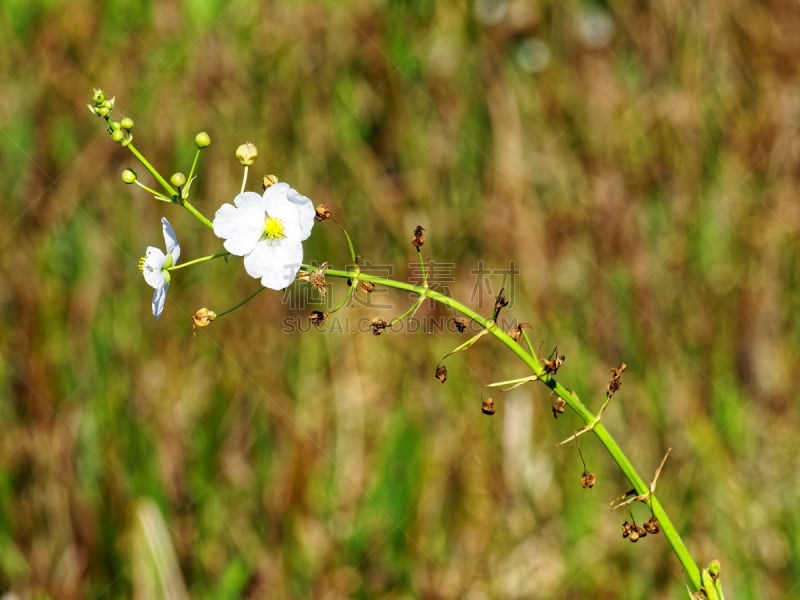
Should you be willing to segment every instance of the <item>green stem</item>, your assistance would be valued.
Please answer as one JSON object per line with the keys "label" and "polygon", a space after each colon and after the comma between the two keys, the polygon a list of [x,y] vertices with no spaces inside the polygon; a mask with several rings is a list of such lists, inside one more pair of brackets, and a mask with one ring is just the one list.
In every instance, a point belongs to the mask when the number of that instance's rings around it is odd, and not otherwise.
{"label": "green stem", "polygon": [[[546,385],[558,396],[588,425],[594,424],[597,416],[587,409],[576,394],[570,391],[558,382],[552,374],[545,373],[537,357],[532,353],[528,353],[492,320],[482,316],[463,304],[441,293],[426,287],[388,279],[379,276],[327,268],[326,276],[341,278],[358,279],[386,287],[407,291],[440,303],[475,321],[506,346]],[[696,590],[701,588],[701,573],[675,527],[656,496],[652,495],[649,503],[661,529]],[[639,495],[649,494],[649,487],[638,473],[631,462],[602,423],[598,422],[591,429]],[[313,267],[303,265],[303,270],[313,270]]]}
{"label": "green stem", "polygon": [[216,316],[218,318],[234,311],[240,307],[248,302],[267,288],[262,286],[260,286],[243,300],[232,307],[224,311],[217,313]]}
{"label": "green stem", "polygon": [[187,181],[190,186],[194,178],[198,163],[201,150],[197,149],[194,156]]}
{"label": "green stem", "polygon": [[170,267],[168,270],[171,271],[180,269],[196,264],[210,260],[223,257],[229,256],[231,254],[228,252],[222,252],[202,257]]}
{"label": "green stem", "polygon": [[[161,185],[174,202],[182,205],[196,218],[207,227],[213,230],[213,223],[201,213],[187,200],[181,198],[179,192],[166,181],[160,174],[135,147],[131,142],[127,147],[131,152],[150,173]],[[158,198],[158,194],[153,194]],[[194,170],[194,164],[191,169]]]}
{"label": "green stem", "polygon": [[422,278],[422,285],[427,287],[428,283],[427,278],[427,273],[423,256],[421,251],[419,247],[416,248],[419,263],[421,268]]}
{"label": "green stem", "polygon": [[209,228],[213,230],[213,223],[203,215],[187,200],[182,200],[180,203],[196,218],[205,225]]}
{"label": "green stem", "polygon": [[131,142],[126,146],[130,151],[160,184],[170,197],[178,197],[178,193],[160,174],[135,147]]}
{"label": "green stem", "polygon": [[244,169],[243,178],[240,193],[244,193],[246,185],[249,169],[250,168],[246,165],[245,164]]}

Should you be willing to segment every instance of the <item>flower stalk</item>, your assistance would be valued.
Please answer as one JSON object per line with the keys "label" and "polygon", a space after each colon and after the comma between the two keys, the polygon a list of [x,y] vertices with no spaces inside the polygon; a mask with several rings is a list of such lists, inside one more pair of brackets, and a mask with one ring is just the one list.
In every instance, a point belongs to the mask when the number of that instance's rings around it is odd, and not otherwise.
{"label": "flower stalk", "polygon": [[[656,496],[651,491],[630,460],[607,429],[583,403],[577,395],[558,382],[554,375],[546,372],[536,355],[527,351],[491,319],[486,318],[458,301],[429,287],[394,280],[366,273],[328,268],[325,274],[330,277],[364,281],[377,285],[401,290],[417,294],[422,298],[432,300],[450,308],[477,323],[515,354],[532,372],[543,383],[567,404],[581,419],[587,425],[593,424],[591,430],[629,481],[638,494],[648,496],[653,515],[658,521],[665,536],[673,551],[683,567],[694,589],[700,589],[702,584],[700,570],[671,520]],[[300,271],[311,272],[315,268],[304,264]]]}
{"label": "flower stalk", "polygon": [[[509,333],[497,325],[498,314],[509,303],[502,290],[496,298],[491,317],[485,317],[458,301],[429,287],[428,272],[421,249],[425,242],[424,229],[417,225],[412,241],[420,265],[421,279],[419,285],[361,272],[353,243],[348,233],[324,204],[314,207],[312,201],[272,175],[264,177],[263,194],[245,191],[249,169],[258,156],[257,147],[249,142],[238,147],[235,155],[244,168],[242,187],[232,204],[222,204],[211,222],[188,201],[190,188],[195,178],[200,152],[212,143],[207,133],[201,132],[194,138],[197,148],[188,177],[176,172],[166,180],[133,145],[133,120],[126,117],[117,122],[110,118],[115,98],[107,98],[101,90],[94,90],[90,111],[105,121],[112,139],[128,149],[161,186],[165,194],[139,183],[134,171],[126,168],[122,177],[124,184],[136,183],[159,200],[180,205],[223,240],[224,251],[178,264],[180,249],[175,233],[166,218],[161,219],[166,251],[150,246],[138,263],[146,283],[153,288],[152,310],[156,319],[161,315],[173,271],[213,259],[233,255],[242,257],[246,273],[261,281],[261,286],[232,308],[219,313],[203,307],[192,318],[194,331],[237,309],[267,288],[282,290],[298,278],[306,280],[324,296],[325,277],[346,279],[350,285],[345,297],[332,313],[347,305],[358,288],[370,293],[377,285],[418,295],[410,307],[389,323],[380,318],[372,320],[373,333],[377,335],[415,313],[426,299],[446,306],[460,315],[455,320],[461,332],[470,319],[482,327],[478,333],[449,353],[437,364],[436,376],[443,384],[448,378],[444,360],[456,353],[468,349],[489,333],[514,353],[531,372],[530,376],[488,384],[485,388],[514,387],[535,381],[543,382],[559,398],[553,408],[554,417],[568,405],[586,425],[565,441],[570,441],[585,433],[593,432],[638,494],[622,504],[638,501],[646,502],[652,512],[650,529],[642,529],[626,522],[623,526],[632,541],[660,528],[685,571],[696,597],[722,600],[719,563],[714,561],[701,571],[691,556],[680,535],[655,494],[655,480],[648,486],[601,420],[602,414],[620,383],[620,376],[626,365],[611,370],[614,376],[607,389],[605,402],[597,413],[590,411],[575,393],[562,385],[555,377],[563,358],[555,351],[549,358],[539,358],[522,323]],[[331,219],[343,232],[354,267],[346,270],[332,269],[324,262],[319,268],[303,263],[303,243],[310,235],[314,222]],[[482,399],[484,414],[494,414],[494,399]],[[314,311],[313,322],[321,325],[329,313]]]}

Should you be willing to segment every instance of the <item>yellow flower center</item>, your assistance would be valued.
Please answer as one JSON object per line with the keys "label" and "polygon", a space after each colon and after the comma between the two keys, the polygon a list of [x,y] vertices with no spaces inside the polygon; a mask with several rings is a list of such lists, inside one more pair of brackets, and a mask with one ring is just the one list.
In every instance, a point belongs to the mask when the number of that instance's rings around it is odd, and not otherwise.
{"label": "yellow flower center", "polygon": [[280,219],[266,215],[264,223],[264,237],[267,239],[280,239],[286,237],[284,232],[285,228],[283,223]]}

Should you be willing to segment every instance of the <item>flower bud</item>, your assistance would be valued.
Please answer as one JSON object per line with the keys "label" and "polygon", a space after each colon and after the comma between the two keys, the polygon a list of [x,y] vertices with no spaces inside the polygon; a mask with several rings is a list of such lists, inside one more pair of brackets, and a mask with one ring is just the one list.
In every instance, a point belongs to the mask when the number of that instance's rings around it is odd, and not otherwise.
{"label": "flower bud", "polygon": [[243,166],[251,166],[255,161],[258,155],[258,152],[256,146],[250,142],[241,145],[236,149],[235,156]]}
{"label": "flower bud", "polygon": [[711,561],[711,562],[708,566],[708,571],[711,578],[715,581],[719,578],[721,570],[721,565],[717,559]]}
{"label": "flower bud", "polygon": [[126,136],[124,131],[120,129],[115,129],[113,130],[111,136],[113,141],[117,143],[121,143],[125,140]]}
{"label": "flower bud", "polygon": [[134,127],[134,122],[131,118],[127,117],[124,117],[120,122],[121,129],[130,130]]}
{"label": "flower bud", "polygon": [[172,186],[178,187],[182,187],[186,182],[186,176],[180,172],[175,172],[170,178],[170,182]]}
{"label": "flower bud", "polygon": [[196,135],[195,140],[196,145],[198,149],[203,149],[211,145],[211,141],[210,137],[207,132],[201,132]]}
{"label": "flower bud", "polygon": [[99,117],[106,118],[113,110],[115,98],[108,99],[102,90],[93,89],[92,104],[87,105],[90,111]]}
{"label": "flower bud", "polygon": [[125,169],[122,173],[122,181],[127,184],[132,184],[136,182],[137,178],[137,174],[131,169]]}

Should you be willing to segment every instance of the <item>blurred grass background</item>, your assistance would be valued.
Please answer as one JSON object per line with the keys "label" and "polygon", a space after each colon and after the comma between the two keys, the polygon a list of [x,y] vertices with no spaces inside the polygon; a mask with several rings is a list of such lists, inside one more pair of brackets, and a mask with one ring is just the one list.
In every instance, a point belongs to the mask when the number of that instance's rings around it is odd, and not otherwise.
{"label": "blurred grass background", "polygon": [[[451,379],[442,386],[433,377],[435,362],[464,338],[453,333],[368,335],[339,331],[287,333],[285,323],[305,323],[307,310],[295,310],[278,294],[266,294],[192,338],[189,316],[203,305],[222,311],[255,288],[238,261],[177,272],[160,322],[150,316],[150,293],[135,266],[147,245],[161,245],[159,216],[171,219],[187,259],[218,251],[218,241],[184,211],[160,204],[119,181],[121,169],[135,164],[85,108],[96,86],[117,97],[116,117],[133,116],[137,146],[163,171],[188,170],[196,131],[212,134],[193,196],[207,216],[236,193],[242,176],[232,150],[247,139],[260,147],[255,176],[272,171],[317,202],[326,202],[347,226],[363,258],[409,278],[413,226],[426,227],[425,255],[447,267],[457,281],[444,283],[455,296],[476,305],[474,267],[483,260],[495,294],[510,260],[519,268],[506,317],[531,322],[533,339],[567,355],[559,378],[597,409],[612,366],[630,365],[604,421],[647,478],[668,446],[674,450],[658,485],[661,498],[699,563],[718,557],[730,598],[800,598],[800,544],[797,381],[800,297],[798,180],[800,176],[800,3],[788,2],[608,2],[432,1],[252,3],[239,0],[3,2],[0,6],[0,165],[0,308],[4,317],[0,337],[0,589],[27,598],[685,598],[682,573],[661,535],[631,545],[620,538],[623,514],[608,512],[608,502],[629,487],[594,441],[583,437],[581,450],[599,482],[591,492],[580,488],[581,463],[574,447],[554,448],[580,424],[568,414],[554,422],[546,390],[531,386],[498,397],[495,417],[480,415],[481,384],[525,374],[509,353],[488,340],[447,362]],[[334,228],[322,223],[306,246],[306,259],[347,264],[346,248]],[[395,315],[408,298],[391,294],[397,312],[352,308],[340,320]],[[633,514],[640,523],[650,515],[639,505]],[[448,316],[430,307],[422,316]]]}

